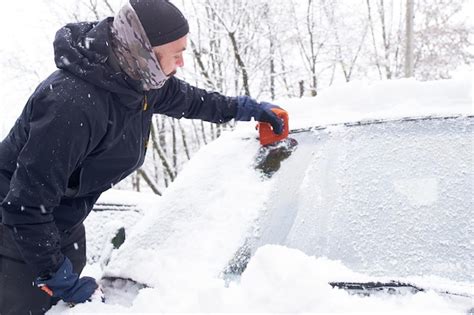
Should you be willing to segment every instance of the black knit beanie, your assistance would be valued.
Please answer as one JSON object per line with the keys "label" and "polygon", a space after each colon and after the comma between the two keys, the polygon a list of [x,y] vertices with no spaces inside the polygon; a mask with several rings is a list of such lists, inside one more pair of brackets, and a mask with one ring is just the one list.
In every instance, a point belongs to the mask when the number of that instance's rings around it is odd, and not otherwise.
{"label": "black knit beanie", "polygon": [[167,0],[130,0],[130,3],[137,15],[152,46],[162,45],[176,40],[186,35],[189,31],[189,26],[187,21],[179,9]]}

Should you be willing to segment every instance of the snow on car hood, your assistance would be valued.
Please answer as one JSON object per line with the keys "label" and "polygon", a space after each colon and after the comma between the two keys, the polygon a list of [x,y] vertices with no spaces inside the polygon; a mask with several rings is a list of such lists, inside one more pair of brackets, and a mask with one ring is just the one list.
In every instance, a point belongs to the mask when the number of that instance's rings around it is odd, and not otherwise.
{"label": "snow on car hood", "polygon": [[253,135],[246,132],[234,132],[226,134],[201,150],[184,168],[174,183],[165,192],[156,211],[148,211],[142,221],[134,227],[130,237],[111,260],[107,275],[117,275],[157,287],[167,281],[174,283],[187,280],[190,273],[204,277],[214,277],[221,271],[245,239],[247,232],[252,229],[252,225],[264,209],[270,187],[270,182],[261,180],[259,173],[253,169],[254,158],[259,146]]}

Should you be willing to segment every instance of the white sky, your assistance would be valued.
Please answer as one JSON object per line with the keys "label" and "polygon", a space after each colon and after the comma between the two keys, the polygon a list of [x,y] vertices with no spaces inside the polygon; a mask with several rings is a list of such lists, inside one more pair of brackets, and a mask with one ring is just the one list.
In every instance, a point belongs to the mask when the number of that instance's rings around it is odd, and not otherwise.
{"label": "white sky", "polygon": [[13,50],[19,47],[25,47],[27,42],[32,49],[39,43],[46,41],[52,37],[52,35],[45,37],[45,30],[51,27],[55,24],[59,25],[59,22],[55,22],[48,13],[47,7],[44,5],[42,0],[38,1],[28,0],[20,0],[18,1],[12,1],[2,5],[2,10],[0,10],[0,35],[2,39],[0,46],[1,49]]}
{"label": "white sky", "polygon": [[[66,23],[73,21],[71,17],[73,13],[78,13],[75,7],[79,0],[17,0],[2,3],[0,11],[0,83],[2,87],[0,91],[0,112],[4,119],[4,126],[0,125],[0,138],[5,134],[20,112],[32,92],[39,82],[46,78],[55,68],[53,53],[53,42],[56,31]],[[117,3],[125,0],[112,0]]]}

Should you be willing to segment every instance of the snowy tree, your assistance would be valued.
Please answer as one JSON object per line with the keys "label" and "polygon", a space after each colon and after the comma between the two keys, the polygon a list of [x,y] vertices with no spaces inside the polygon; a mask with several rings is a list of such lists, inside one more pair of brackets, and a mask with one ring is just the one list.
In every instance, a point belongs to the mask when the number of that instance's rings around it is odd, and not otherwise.
{"label": "snowy tree", "polygon": [[414,38],[414,29],[413,25],[414,21],[414,0],[407,0],[406,11],[406,17],[405,15],[406,23],[406,32],[405,30],[406,35],[405,58],[405,77],[412,77],[413,75],[414,53],[413,54]]}
{"label": "snowy tree", "polygon": [[472,64],[474,56],[472,52],[472,39],[473,27],[468,25],[468,16],[463,16],[467,0],[438,0],[434,1],[422,0],[417,0],[415,3],[415,21],[414,40],[415,44],[414,51],[414,71],[415,77],[424,80],[443,79],[450,78],[452,71],[464,64]]}
{"label": "snowy tree", "polygon": [[[333,83],[335,76],[335,69],[341,68],[345,82],[349,82],[356,71],[360,62],[360,58],[364,51],[369,27],[369,23],[360,10],[360,6],[353,2],[345,1],[343,7],[340,3],[327,1],[323,7],[325,16],[328,21],[329,29],[328,45],[330,48],[328,52],[334,56],[331,63],[332,73],[329,84]],[[353,31],[348,32],[349,28]]]}

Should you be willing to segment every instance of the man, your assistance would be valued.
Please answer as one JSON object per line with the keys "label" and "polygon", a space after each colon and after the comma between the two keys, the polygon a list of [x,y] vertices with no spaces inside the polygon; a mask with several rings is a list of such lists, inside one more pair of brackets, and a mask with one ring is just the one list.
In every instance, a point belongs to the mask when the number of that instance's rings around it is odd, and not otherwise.
{"label": "man", "polygon": [[282,132],[282,121],[270,110],[276,106],[266,103],[258,103],[247,96],[229,97],[195,88],[173,76],[178,68],[184,66],[183,53],[187,46],[188,22],[177,8],[166,0],[132,0],[123,7],[115,18],[108,18],[100,22],[68,24],[57,32],[54,43],[55,61],[59,69],[40,84],[28,101],[22,113],[8,135],[0,144],[0,271],[0,314],[42,314],[59,300],[72,303],[80,303],[88,301],[98,286],[94,278],[78,277],[85,264],[85,235],[83,222],[101,193],[120,181],[143,164],[153,113],[159,113],[178,118],[184,117],[222,123],[234,119],[247,121],[251,119],[270,123],[277,134]]}

